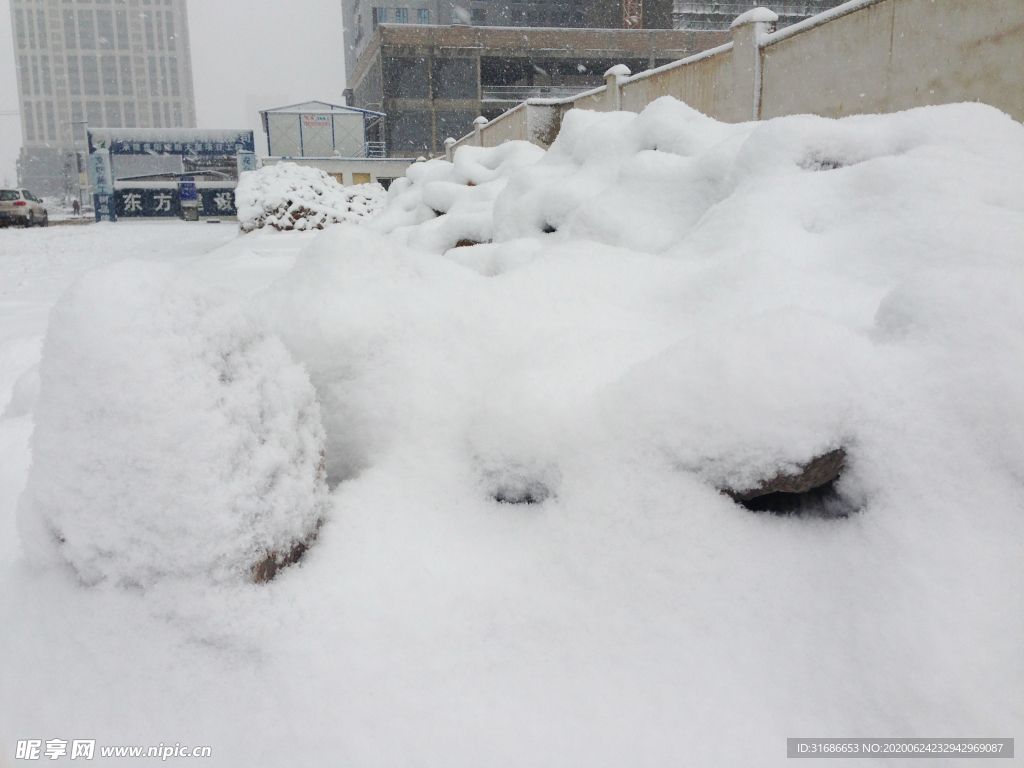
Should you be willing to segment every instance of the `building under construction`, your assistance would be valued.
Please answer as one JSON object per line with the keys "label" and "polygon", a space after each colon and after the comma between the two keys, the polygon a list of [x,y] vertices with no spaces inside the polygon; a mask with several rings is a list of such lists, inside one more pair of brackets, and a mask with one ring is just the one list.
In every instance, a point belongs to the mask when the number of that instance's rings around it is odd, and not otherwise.
{"label": "building under construction", "polygon": [[[476,27],[498,26],[509,27],[600,28],[642,27],[648,29],[670,29],[673,25],[673,0],[643,0],[639,19],[630,24],[623,24],[625,8],[622,0],[342,0],[346,73],[355,72],[357,61],[369,44],[379,24],[434,25],[468,25]],[[626,0],[626,4],[638,4],[641,0]]]}
{"label": "building under construction", "polygon": [[848,0],[788,0],[788,2],[716,2],[685,0],[675,0],[673,12],[673,24],[676,29],[725,31],[729,29],[732,22],[736,17],[758,5],[770,8],[779,16],[777,28],[785,27],[839,5]]}
{"label": "building under construction", "polygon": [[459,137],[471,131],[473,120],[481,114],[490,120],[527,98],[565,96],[604,84],[603,73],[613,65],[624,64],[635,72],[674,61],[731,41],[728,31],[697,31],[658,29],[593,29],[379,24],[350,73],[348,94],[352,107],[386,113],[384,139],[390,157],[442,154],[446,137]]}

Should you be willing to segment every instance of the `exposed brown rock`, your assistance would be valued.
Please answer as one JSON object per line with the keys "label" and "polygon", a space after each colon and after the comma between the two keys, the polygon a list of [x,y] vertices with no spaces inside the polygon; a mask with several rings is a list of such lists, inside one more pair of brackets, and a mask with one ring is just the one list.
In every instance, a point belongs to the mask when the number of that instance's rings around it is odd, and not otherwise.
{"label": "exposed brown rock", "polygon": [[273,579],[280,570],[299,561],[316,539],[323,520],[320,520],[313,532],[304,541],[294,542],[290,550],[283,552],[271,552],[253,566],[251,572],[254,583],[264,583]]}
{"label": "exposed brown rock", "polygon": [[845,449],[839,448],[814,458],[801,467],[800,471],[793,475],[779,474],[750,489],[736,490],[727,488],[721,490],[739,503],[772,493],[785,493],[800,494],[824,486],[838,478],[845,464],[846,456]]}

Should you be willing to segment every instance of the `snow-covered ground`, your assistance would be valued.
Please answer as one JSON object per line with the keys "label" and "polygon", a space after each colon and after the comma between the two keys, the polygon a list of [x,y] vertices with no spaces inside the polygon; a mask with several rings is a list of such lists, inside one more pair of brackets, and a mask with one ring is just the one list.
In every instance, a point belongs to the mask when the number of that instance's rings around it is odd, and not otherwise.
{"label": "snow-covered ground", "polygon": [[[836,121],[804,117],[725,127],[666,98],[636,115],[569,113],[555,147],[460,148],[455,164],[421,163],[391,189],[389,208],[369,225],[237,236],[226,226],[136,223],[0,233],[0,440],[0,765],[19,739],[96,739],[99,745],[211,745],[213,765],[784,766],[787,736],[1018,736],[1024,719],[1024,379],[1024,128],[984,106],[966,105]],[[284,514],[248,507],[254,482],[279,501],[280,455],[302,466],[321,439],[330,494],[318,537],[300,563],[260,586],[213,569],[207,533],[234,519],[257,540]],[[849,461],[838,488],[849,517],[754,514],[723,496],[841,445]],[[226,435],[248,418],[276,459],[232,437],[218,454],[210,425],[223,415]],[[323,432],[308,429],[307,385],[315,390]],[[99,267],[58,302],[43,353],[48,311],[80,274]],[[294,493],[304,515],[319,503],[316,489]],[[227,478],[205,501],[196,489],[213,477]]]}

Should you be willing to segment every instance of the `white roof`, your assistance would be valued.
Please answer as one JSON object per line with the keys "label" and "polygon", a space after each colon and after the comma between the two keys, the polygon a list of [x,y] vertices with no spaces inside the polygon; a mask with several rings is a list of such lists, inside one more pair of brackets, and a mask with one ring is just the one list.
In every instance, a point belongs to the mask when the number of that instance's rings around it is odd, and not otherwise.
{"label": "white roof", "polygon": [[288,114],[326,114],[355,113],[375,115],[382,115],[382,113],[357,108],[343,105],[338,105],[320,101],[308,101],[300,103],[262,110],[260,114],[265,115],[269,113]]}

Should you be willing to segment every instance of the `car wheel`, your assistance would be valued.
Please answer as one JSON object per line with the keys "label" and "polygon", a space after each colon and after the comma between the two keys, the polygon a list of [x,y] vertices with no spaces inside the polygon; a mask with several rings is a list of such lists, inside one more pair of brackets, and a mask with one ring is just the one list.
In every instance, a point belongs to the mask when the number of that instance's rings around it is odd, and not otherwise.
{"label": "car wheel", "polygon": [[25,226],[28,228],[35,226],[35,217],[34,212],[30,212],[28,217],[27,217]]}
{"label": "car wheel", "polygon": [[43,218],[41,223],[40,226],[43,227],[48,227],[48,212],[44,212]]}

